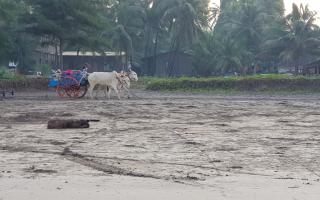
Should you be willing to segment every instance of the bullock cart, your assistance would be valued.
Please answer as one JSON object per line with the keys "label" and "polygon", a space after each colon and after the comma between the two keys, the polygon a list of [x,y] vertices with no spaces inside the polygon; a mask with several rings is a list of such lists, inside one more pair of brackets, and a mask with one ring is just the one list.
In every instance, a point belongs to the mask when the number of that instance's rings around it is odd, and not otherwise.
{"label": "bullock cart", "polygon": [[84,97],[88,89],[88,85],[87,74],[86,70],[69,70],[61,72],[59,70],[55,71],[54,70],[52,77],[50,81],[49,86],[55,88],[57,95],[62,98],[67,97],[75,99]]}

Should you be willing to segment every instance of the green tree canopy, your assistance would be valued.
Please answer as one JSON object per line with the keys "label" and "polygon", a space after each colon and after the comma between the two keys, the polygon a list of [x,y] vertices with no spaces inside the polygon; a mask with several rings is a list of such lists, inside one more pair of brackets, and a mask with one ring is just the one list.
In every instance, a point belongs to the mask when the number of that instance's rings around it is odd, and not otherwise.
{"label": "green tree canopy", "polygon": [[27,25],[27,31],[37,35],[46,37],[48,43],[59,46],[60,52],[60,66],[63,67],[62,53],[64,49],[71,46],[75,46],[78,48],[90,48],[88,49],[100,48],[96,45],[107,45],[104,40],[96,41],[100,39],[99,35],[108,25],[101,14],[100,9],[105,7],[106,1],[98,0],[45,0],[47,1],[39,0],[27,0],[29,7],[29,11],[25,17],[25,22]]}
{"label": "green tree canopy", "polygon": [[293,4],[292,8],[292,12],[285,17],[284,35],[274,40],[268,40],[266,43],[266,47],[273,51],[279,52],[279,57],[283,60],[288,61],[295,64],[294,65],[296,73],[298,73],[299,65],[303,64],[303,59],[307,58],[310,56],[320,56],[320,37],[319,26],[315,24],[316,18],[316,12],[311,11],[308,6],[306,6]]}

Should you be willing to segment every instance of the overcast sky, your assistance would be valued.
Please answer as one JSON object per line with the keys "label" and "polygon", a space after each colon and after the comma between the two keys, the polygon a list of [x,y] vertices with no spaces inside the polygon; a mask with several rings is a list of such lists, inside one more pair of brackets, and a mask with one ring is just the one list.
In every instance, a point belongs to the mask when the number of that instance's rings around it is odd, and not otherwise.
{"label": "overcast sky", "polygon": [[[287,13],[291,11],[292,9],[291,10],[292,6],[292,3],[295,3],[300,4],[301,3],[310,5],[309,6],[310,10],[313,10],[318,12],[318,18],[320,15],[320,0],[284,0],[285,5],[286,9],[286,11]],[[218,3],[221,1],[219,0],[212,0],[210,1]]]}

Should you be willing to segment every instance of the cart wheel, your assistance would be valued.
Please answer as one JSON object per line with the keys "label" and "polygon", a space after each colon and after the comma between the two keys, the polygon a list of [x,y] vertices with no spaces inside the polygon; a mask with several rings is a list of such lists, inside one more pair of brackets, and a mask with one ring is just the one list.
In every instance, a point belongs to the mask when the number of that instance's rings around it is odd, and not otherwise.
{"label": "cart wheel", "polygon": [[70,76],[66,76],[68,77],[63,77],[59,82],[57,89],[58,95],[61,97],[69,96],[71,98],[77,98],[79,91],[78,93],[79,82],[74,78]]}
{"label": "cart wheel", "polygon": [[78,85],[73,85],[71,86],[66,89],[66,94],[71,98],[79,98],[80,88],[80,86]]}
{"label": "cart wheel", "polygon": [[62,98],[66,96],[66,92],[65,89],[59,86],[57,86],[56,91],[57,95],[61,98]]}
{"label": "cart wheel", "polygon": [[79,94],[78,98],[81,98],[85,96],[87,92],[88,88],[87,86],[80,86],[79,90]]}

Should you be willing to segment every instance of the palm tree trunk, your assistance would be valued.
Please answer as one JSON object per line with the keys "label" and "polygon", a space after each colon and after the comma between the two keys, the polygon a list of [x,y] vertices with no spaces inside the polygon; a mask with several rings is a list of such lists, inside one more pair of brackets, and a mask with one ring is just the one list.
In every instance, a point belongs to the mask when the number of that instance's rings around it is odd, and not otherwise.
{"label": "palm tree trunk", "polygon": [[[170,54],[169,62],[168,66],[169,64],[168,69],[168,76],[171,77],[173,76],[173,72],[175,61],[176,54],[177,50],[177,46],[179,46],[175,44],[178,43],[177,40],[177,38],[174,38],[173,42],[172,42],[170,50],[171,48],[171,50],[175,49],[173,54]],[[175,47],[176,45],[176,49]]]}
{"label": "palm tree trunk", "polygon": [[299,65],[295,64],[295,76],[299,75],[298,74],[298,66]]}
{"label": "palm tree trunk", "polygon": [[128,55],[129,57],[128,52],[128,47],[126,47],[126,51],[125,60],[125,65],[123,70],[127,70],[128,62]]}
{"label": "palm tree trunk", "polygon": [[[122,68],[122,70],[124,70],[123,57],[122,51],[123,52],[124,52],[122,48],[120,48],[119,51],[120,55],[119,53],[120,56],[119,57],[120,61],[119,62],[121,66],[119,67]],[[126,53],[126,52],[125,51],[125,53]]]}
{"label": "palm tree trunk", "polygon": [[55,68],[58,69],[59,67],[59,55],[58,50],[58,46],[55,42],[55,59],[54,57]]}
{"label": "palm tree trunk", "polygon": [[150,28],[146,28],[147,29],[146,32],[147,37],[146,35],[146,41],[144,53],[144,57],[148,57],[149,56],[148,51],[149,53],[150,39],[151,32]]}
{"label": "palm tree trunk", "polygon": [[170,77],[174,77],[175,76],[174,72],[177,56],[178,58],[178,54],[180,49],[180,40],[177,38],[175,38],[173,46],[175,46],[174,50],[173,57],[170,69]]}
{"label": "palm tree trunk", "polygon": [[59,42],[59,63],[61,70],[64,70],[63,55],[63,41],[60,37]]}
{"label": "palm tree trunk", "polygon": [[156,35],[155,43],[154,48],[153,58],[154,60],[153,59],[154,64],[154,68],[157,69],[157,52],[158,44],[159,30],[157,30]]}

